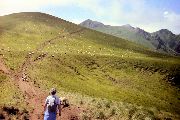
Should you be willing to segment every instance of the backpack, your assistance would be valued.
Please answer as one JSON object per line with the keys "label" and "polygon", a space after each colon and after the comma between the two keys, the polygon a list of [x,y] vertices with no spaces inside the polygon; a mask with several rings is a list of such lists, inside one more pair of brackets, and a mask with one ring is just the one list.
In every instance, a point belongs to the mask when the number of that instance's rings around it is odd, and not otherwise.
{"label": "backpack", "polygon": [[51,97],[50,98],[48,104],[48,112],[56,112],[57,108],[56,99],[57,98],[53,96]]}

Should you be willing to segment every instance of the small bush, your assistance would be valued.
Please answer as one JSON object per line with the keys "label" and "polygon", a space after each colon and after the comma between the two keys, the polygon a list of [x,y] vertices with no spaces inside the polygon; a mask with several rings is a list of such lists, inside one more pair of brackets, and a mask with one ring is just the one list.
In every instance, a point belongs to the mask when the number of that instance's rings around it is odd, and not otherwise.
{"label": "small bush", "polygon": [[82,116],[82,120],[90,120],[90,117],[85,113],[83,113]]}
{"label": "small bush", "polygon": [[112,116],[116,114],[116,109],[113,108],[110,113],[110,116]]}
{"label": "small bush", "polygon": [[97,114],[96,118],[99,119],[105,119],[105,114],[101,111],[99,112],[97,112]]}
{"label": "small bush", "polygon": [[150,113],[146,111],[139,110],[135,112],[132,117],[132,120],[138,120],[142,119],[147,120],[155,120],[155,117]]}
{"label": "small bush", "polygon": [[96,107],[98,108],[102,108],[102,106],[99,102]]}
{"label": "small bush", "polygon": [[112,107],[111,106],[111,102],[109,100],[106,104],[105,102],[105,107],[108,108]]}
{"label": "small bush", "polygon": [[81,99],[80,104],[81,105],[83,105],[83,101]]}
{"label": "small bush", "polygon": [[133,108],[135,109],[131,109],[129,112],[129,119],[131,119],[133,115],[134,115],[137,110],[138,109]]}

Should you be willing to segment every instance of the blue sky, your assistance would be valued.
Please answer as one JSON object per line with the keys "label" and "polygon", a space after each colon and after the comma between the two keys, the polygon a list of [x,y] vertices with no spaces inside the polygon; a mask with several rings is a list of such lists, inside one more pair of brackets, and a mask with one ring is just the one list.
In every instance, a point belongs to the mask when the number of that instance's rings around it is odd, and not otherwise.
{"label": "blue sky", "polygon": [[4,15],[16,12],[34,11],[48,13],[64,19],[73,22],[77,24],[87,19],[91,19],[97,21],[103,22],[105,24],[114,25],[118,25],[118,26],[126,24],[130,24],[135,27],[139,27],[149,32],[153,32],[162,29],[167,29],[171,30],[174,34],[180,34],[180,0],[0,0],[0,15]]}

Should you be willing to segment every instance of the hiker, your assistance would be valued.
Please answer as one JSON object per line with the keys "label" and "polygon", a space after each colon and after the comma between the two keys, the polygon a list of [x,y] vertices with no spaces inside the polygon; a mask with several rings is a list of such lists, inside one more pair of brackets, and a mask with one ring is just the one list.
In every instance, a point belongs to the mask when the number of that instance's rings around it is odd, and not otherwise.
{"label": "hiker", "polygon": [[59,98],[54,94],[56,94],[56,90],[57,89],[53,88],[50,90],[50,94],[46,99],[44,107],[44,120],[56,120],[57,109],[58,107],[59,112],[59,116],[61,116],[61,107],[60,102],[61,102]]}

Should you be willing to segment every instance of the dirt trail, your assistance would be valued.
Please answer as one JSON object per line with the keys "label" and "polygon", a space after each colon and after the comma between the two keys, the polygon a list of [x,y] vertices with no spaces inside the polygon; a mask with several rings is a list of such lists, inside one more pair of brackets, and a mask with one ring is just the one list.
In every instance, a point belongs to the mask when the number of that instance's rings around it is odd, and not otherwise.
{"label": "dirt trail", "polygon": [[[43,118],[43,106],[45,99],[48,95],[47,92],[43,92],[41,89],[41,88],[35,86],[28,77],[27,69],[35,62],[37,62],[37,60],[45,58],[47,55],[48,54],[39,55],[39,57],[35,59],[33,59],[33,53],[43,49],[45,47],[55,41],[65,37],[66,36],[65,35],[60,35],[48,40],[47,40],[37,47],[35,51],[32,53],[28,53],[25,58],[23,63],[19,68],[19,70],[15,71],[10,70],[5,64],[1,55],[0,58],[0,72],[1,70],[4,74],[8,75],[23,93],[25,97],[25,102],[26,102],[28,107],[33,109],[34,110],[30,111],[30,120],[38,120],[38,119],[42,120]],[[62,110],[62,116],[60,117],[58,117],[58,119],[65,120],[78,120],[79,118],[79,114],[81,109],[78,107],[71,105],[71,106]],[[79,33],[83,30],[82,29],[74,32],[70,33],[66,35],[67,37],[69,37],[74,34]]]}
{"label": "dirt trail", "polygon": [[3,60],[2,61],[2,56],[0,56],[0,71],[1,71],[5,74],[10,74],[10,69],[7,68]]}
{"label": "dirt trail", "polygon": [[27,59],[25,63],[27,64],[23,64],[20,71],[16,72],[17,71],[11,71],[5,64],[2,57],[0,57],[0,71],[1,71],[13,80],[14,84],[18,86],[18,87],[23,93],[25,97],[25,101],[27,104],[28,108],[35,108],[31,111],[30,112],[30,120],[34,120],[43,119],[43,105],[45,98],[47,95],[39,88],[34,86],[34,84],[26,79],[24,78],[28,77],[24,75],[27,75],[26,71],[27,65],[31,65],[27,62]]}

